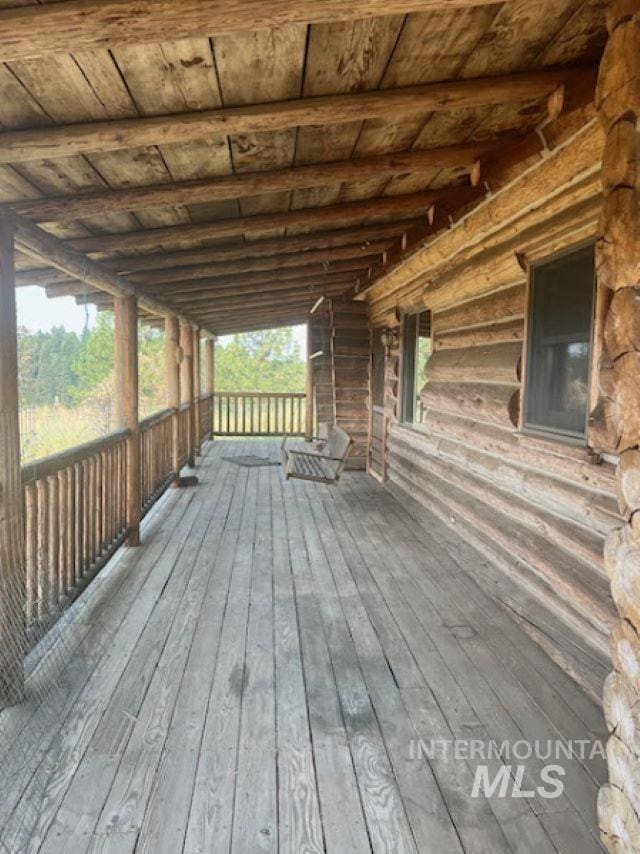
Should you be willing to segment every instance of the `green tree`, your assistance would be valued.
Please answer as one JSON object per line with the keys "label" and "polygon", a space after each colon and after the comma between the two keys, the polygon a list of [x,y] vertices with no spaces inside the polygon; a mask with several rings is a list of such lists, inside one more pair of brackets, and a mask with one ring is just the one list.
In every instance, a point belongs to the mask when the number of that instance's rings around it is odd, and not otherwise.
{"label": "green tree", "polygon": [[47,333],[39,332],[33,334],[23,328],[18,329],[18,347],[20,392],[23,405],[28,406],[48,405],[57,401],[67,404],[71,401],[72,390],[78,384],[74,365],[82,345],[76,333],[66,331],[63,327],[55,327]]}
{"label": "green tree", "polygon": [[113,314],[105,312],[100,312],[95,327],[85,332],[82,338],[81,347],[74,364],[74,370],[78,380],[73,396],[76,401],[80,401],[105,381],[114,371],[115,358],[114,351],[114,331]]}
{"label": "green tree", "polygon": [[305,391],[306,367],[298,348],[292,327],[245,333],[232,336],[228,343],[216,345],[216,390],[223,391],[291,392]]}

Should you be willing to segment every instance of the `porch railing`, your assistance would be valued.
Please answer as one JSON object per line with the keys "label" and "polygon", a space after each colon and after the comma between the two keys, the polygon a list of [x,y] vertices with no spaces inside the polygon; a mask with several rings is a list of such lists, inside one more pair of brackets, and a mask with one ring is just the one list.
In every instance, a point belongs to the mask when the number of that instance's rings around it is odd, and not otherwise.
{"label": "porch railing", "polygon": [[213,394],[210,394],[201,396],[197,404],[198,410],[199,438],[200,442],[212,435],[213,427]]}
{"label": "porch railing", "polygon": [[120,431],[94,441],[26,465],[22,468],[22,476],[25,510],[26,616],[28,634],[38,624],[48,626],[105,563],[126,537],[125,492],[125,464],[127,431]]}
{"label": "porch railing", "polygon": [[222,436],[257,436],[304,435],[306,419],[306,394],[293,392],[277,393],[235,392],[216,392],[213,396],[213,435]]}
{"label": "porch railing", "polygon": [[[25,513],[25,580],[27,643],[37,642],[42,630],[48,628],[106,563],[127,537],[126,506],[126,446],[130,431],[122,430],[93,441],[24,465],[21,471]],[[172,459],[173,411],[168,409],[157,413],[140,422],[140,462],[141,514],[147,513],[173,480]],[[211,395],[197,401],[197,441],[201,442],[211,433]],[[185,405],[180,409],[178,425],[182,463],[186,462],[189,418],[189,408]]]}
{"label": "porch railing", "polygon": [[178,426],[179,446],[180,462],[182,466],[187,462],[188,456],[189,413],[189,407],[187,404],[183,404],[180,409]]}
{"label": "porch railing", "polygon": [[171,482],[173,474],[172,465],[172,410],[167,409],[151,416],[140,423],[140,450],[142,515],[144,515]]}

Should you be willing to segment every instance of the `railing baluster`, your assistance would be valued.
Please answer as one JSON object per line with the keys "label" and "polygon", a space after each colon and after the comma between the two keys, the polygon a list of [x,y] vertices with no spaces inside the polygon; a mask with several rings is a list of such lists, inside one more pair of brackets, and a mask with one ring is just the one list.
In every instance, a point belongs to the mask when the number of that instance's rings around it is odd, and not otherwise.
{"label": "railing baluster", "polygon": [[48,554],[49,520],[48,481],[44,479],[37,482],[38,504],[38,565],[37,569],[38,579],[37,587],[38,605],[38,617],[44,617],[49,609],[49,559]]}
{"label": "railing baluster", "polygon": [[49,507],[48,519],[49,523],[48,544],[47,548],[49,577],[48,576],[49,606],[51,611],[56,610],[59,596],[58,583],[58,547],[59,543],[58,532],[59,528],[58,511],[58,478],[56,474],[47,478],[48,509]]}
{"label": "railing baluster", "polygon": [[77,585],[81,578],[82,566],[84,550],[84,514],[83,510],[84,502],[84,488],[83,471],[82,462],[74,464],[75,492],[75,518],[76,522],[75,537],[74,583]]}
{"label": "railing baluster", "polygon": [[72,465],[66,471],[66,544],[65,567],[65,585],[67,590],[75,586],[75,540],[76,518],[75,495],[75,471]]}
{"label": "railing baluster", "polygon": [[67,569],[66,565],[67,547],[67,526],[66,522],[67,516],[66,512],[67,492],[67,477],[66,470],[63,470],[58,473],[58,521],[59,533],[58,556],[58,581],[59,599],[63,598],[67,591]]}
{"label": "railing baluster", "polygon": [[26,618],[29,625],[37,616],[38,584],[38,564],[37,489],[35,483],[29,483],[25,488],[25,554],[26,576]]}

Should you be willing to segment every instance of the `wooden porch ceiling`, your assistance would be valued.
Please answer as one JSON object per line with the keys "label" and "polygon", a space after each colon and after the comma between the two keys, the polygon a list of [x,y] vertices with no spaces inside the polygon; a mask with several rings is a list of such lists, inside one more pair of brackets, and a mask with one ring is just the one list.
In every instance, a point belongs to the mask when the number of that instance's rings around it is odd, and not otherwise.
{"label": "wooden porch ceiling", "polygon": [[[491,164],[508,156],[523,136],[540,147],[535,128],[548,117],[592,99],[594,69],[605,35],[603,0],[541,0],[531,3],[466,0],[360,0],[346,5],[332,2],[184,2],[155,0],[142,6],[121,0],[46,3],[14,7],[18,0],[0,0],[0,202],[88,257],[109,277],[118,276],[143,297],[141,308],[147,321],[172,308],[217,333],[303,319],[319,296],[353,293],[375,280],[404,251],[440,229],[481,197],[491,179]],[[52,269],[19,251],[17,285],[43,285],[50,296],[73,295],[108,308],[111,298],[100,284],[66,268]]]}

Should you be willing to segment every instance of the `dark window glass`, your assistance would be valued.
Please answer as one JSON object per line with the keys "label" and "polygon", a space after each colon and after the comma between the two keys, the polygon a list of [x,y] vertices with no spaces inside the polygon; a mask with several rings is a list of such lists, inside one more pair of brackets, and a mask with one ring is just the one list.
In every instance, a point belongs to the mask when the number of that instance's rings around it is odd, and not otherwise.
{"label": "dark window glass", "polygon": [[588,386],[592,331],[595,276],[593,246],[589,246],[533,268],[531,282],[527,366],[527,384],[525,402],[525,427],[558,433],[578,438],[585,438],[588,403]]}
{"label": "dark window glass", "polygon": [[384,348],[382,342],[382,330],[376,330],[373,332],[372,349],[372,405],[381,407],[384,403]]}
{"label": "dark window glass", "polygon": [[431,352],[432,343],[431,338],[431,318],[429,310],[422,312],[405,316],[403,328],[403,362],[402,385],[402,421],[409,423],[422,423],[424,413],[420,393],[425,383],[425,367]]}

